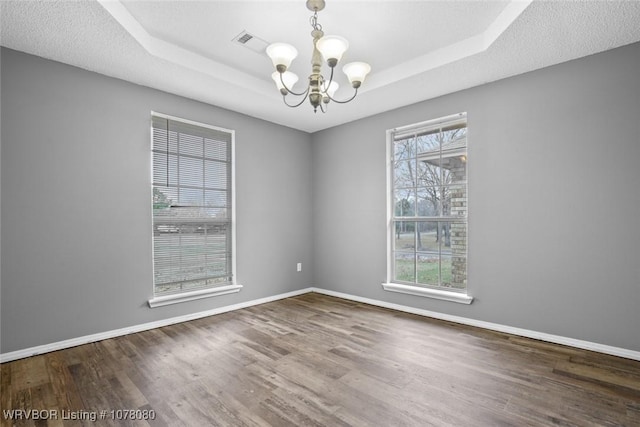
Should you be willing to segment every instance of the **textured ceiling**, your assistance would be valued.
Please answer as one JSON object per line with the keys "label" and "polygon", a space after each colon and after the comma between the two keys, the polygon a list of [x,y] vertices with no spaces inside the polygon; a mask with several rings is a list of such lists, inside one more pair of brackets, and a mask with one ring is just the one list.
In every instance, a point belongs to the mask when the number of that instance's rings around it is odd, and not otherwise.
{"label": "textured ceiling", "polygon": [[[370,63],[373,68],[355,101],[345,105],[330,104],[328,114],[314,113],[308,103],[294,110],[285,106],[270,77],[272,65],[264,53],[257,53],[232,41],[240,32],[246,31],[268,43],[282,41],[295,45],[300,53],[291,68],[303,83],[310,72],[311,37],[308,11],[303,0],[277,1],[173,1],[89,0],[81,1],[0,1],[1,29],[0,42],[3,46],[223,107],[294,128],[312,132],[420,101],[635,42],[640,41],[640,1],[367,1],[327,0],[327,7],[317,15],[326,34],[337,34],[349,39],[350,48],[342,62],[362,60]],[[337,98],[346,98],[352,92],[344,76],[340,75]]]}

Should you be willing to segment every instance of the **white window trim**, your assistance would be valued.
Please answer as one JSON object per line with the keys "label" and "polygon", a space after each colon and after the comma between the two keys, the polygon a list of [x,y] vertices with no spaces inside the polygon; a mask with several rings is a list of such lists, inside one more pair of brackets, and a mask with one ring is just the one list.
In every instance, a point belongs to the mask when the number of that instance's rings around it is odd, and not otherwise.
{"label": "white window trim", "polygon": [[387,282],[382,284],[383,289],[387,291],[419,296],[441,300],[465,304],[471,304],[474,298],[465,293],[457,292],[453,292],[434,289],[430,289],[425,287],[402,284],[392,283]]}
{"label": "white window trim", "polygon": [[236,283],[234,284],[193,291],[167,295],[152,298],[148,302],[149,307],[153,308],[184,302],[205,298],[229,294],[239,292],[242,287],[243,286]]}
{"label": "white window trim", "polygon": [[471,304],[473,300],[472,296],[468,294],[468,289],[464,292],[458,292],[436,289],[415,285],[402,284],[393,282],[393,244],[392,240],[393,230],[393,210],[394,206],[393,195],[393,176],[391,167],[393,160],[393,135],[400,130],[408,130],[418,127],[422,127],[426,124],[432,124],[436,126],[444,122],[451,121],[461,116],[459,114],[449,116],[433,121],[428,121],[388,130],[386,132],[386,177],[387,209],[387,246],[386,250],[387,260],[387,275],[386,282],[381,284],[385,291],[394,292],[465,304]]}
{"label": "white window trim", "polygon": [[[172,294],[155,296],[148,300],[149,307],[153,308],[211,297],[224,295],[239,292],[243,286],[239,284],[237,279],[236,220],[236,179],[235,174],[236,168],[235,159],[235,131],[228,129],[161,113],[152,111],[150,115],[164,118],[170,120],[175,120],[194,125],[231,133],[231,207],[232,205],[231,214],[232,262],[232,272],[233,282],[227,285]],[[152,294],[155,294],[155,285],[152,280],[151,286],[152,290]],[[153,255],[153,239],[150,244]],[[151,163],[151,175],[153,172],[153,166]]]}

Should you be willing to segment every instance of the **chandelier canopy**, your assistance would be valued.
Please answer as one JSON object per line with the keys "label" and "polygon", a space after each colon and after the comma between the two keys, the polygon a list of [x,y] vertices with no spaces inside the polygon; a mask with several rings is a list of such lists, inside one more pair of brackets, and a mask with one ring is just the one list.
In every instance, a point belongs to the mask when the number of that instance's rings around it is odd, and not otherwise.
{"label": "chandelier canopy", "polygon": [[[287,70],[298,53],[294,47],[285,43],[273,43],[266,48],[266,52],[276,69],[272,77],[283,98],[284,103],[290,107],[298,107],[308,98],[316,113],[319,109],[324,113],[330,100],[339,103],[348,103],[356,97],[358,89],[371,69],[369,64],[362,62],[352,62],[344,65],[342,69],[354,89],[354,93],[350,98],[343,100],[334,99],[334,95],[339,86],[334,80],[334,70],[338,63],[349,46],[347,40],[340,36],[330,35],[325,36],[317,19],[317,13],[325,8],[325,0],[307,0],[306,5],[308,9],[314,12],[310,19],[310,23],[313,29],[311,34],[313,38],[312,71],[308,79],[308,86],[304,92],[293,92],[293,87],[298,80],[298,76]],[[330,75],[328,80],[321,74],[322,58],[330,68]],[[290,105],[285,97],[289,94],[302,98],[299,102]]]}

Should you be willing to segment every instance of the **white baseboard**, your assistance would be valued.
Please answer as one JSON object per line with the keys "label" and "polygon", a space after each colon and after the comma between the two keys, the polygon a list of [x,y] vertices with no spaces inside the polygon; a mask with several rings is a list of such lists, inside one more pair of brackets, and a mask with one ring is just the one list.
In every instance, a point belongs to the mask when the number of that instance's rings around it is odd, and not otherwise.
{"label": "white baseboard", "polygon": [[270,302],[295,296],[311,292],[312,287],[249,301],[200,312],[170,318],[161,320],[104,332],[28,348],[11,352],[0,354],[0,363],[8,362],[45,353],[73,347],[102,340],[144,331],[183,322],[241,309]]}
{"label": "white baseboard", "polygon": [[311,291],[340,298],[405,312],[452,322],[520,336],[572,347],[616,356],[634,360],[640,361],[640,352],[628,349],[610,346],[602,344],[555,335],[488,322],[421,309],[352,295],[318,288],[311,288]]}
{"label": "white baseboard", "polygon": [[452,322],[496,331],[573,347],[640,361],[640,352],[591,342],[503,325],[406,306],[314,287],[310,287],[294,291],[240,303],[205,311],[142,324],[110,331],[85,336],[0,354],[0,363],[7,362],[76,346],[161,327],[245,308],[295,296],[307,293],[313,292],[390,309]]}

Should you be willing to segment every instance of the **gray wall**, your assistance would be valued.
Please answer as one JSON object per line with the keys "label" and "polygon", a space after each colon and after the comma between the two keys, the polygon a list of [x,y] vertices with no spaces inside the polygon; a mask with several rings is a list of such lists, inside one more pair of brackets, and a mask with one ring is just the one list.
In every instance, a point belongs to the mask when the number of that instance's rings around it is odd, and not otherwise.
{"label": "gray wall", "polygon": [[[459,316],[640,351],[640,97],[640,44],[636,44],[445,96],[320,132],[312,135],[314,238],[314,284],[319,287],[355,295]],[[476,299],[470,306],[382,291],[381,284],[386,278],[385,130],[463,111],[468,112],[469,174],[469,291]]]}
{"label": "gray wall", "polygon": [[[311,286],[311,152],[310,135],[215,107],[3,48],[1,65],[2,93],[2,148],[1,183],[2,187],[1,348],[2,353],[256,299]],[[151,110],[236,130],[237,229],[238,279],[244,287],[239,293],[152,309],[147,308],[147,301],[152,295],[152,280],[149,131]],[[303,272],[296,273],[296,262],[303,262]]]}

